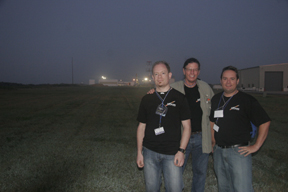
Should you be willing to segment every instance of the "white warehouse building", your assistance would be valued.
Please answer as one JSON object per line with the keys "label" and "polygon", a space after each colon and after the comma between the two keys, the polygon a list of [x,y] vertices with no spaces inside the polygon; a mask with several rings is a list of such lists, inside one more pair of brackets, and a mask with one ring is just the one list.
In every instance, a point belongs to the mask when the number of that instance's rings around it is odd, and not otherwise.
{"label": "white warehouse building", "polygon": [[239,85],[240,87],[245,90],[267,91],[288,91],[288,63],[283,63],[281,64],[276,64],[266,65],[254,67],[243,69],[238,70],[239,72],[239,80],[240,78]]}

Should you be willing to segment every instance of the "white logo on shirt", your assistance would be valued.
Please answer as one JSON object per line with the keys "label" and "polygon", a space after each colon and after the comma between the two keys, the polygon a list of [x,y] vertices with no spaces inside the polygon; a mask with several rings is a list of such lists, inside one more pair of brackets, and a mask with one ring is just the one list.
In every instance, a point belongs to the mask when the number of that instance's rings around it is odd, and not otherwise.
{"label": "white logo on shirt", "polygon": [[235,106],[230,108],[230,110],[235,110],[239,111],[240,109],[239,110],[239,105],[237,105]]}
{"label": "white logo on shirt", "polygon": [[171,106],[176,107],[176,104],[173,104],[176,102],[174,101],[171,102],[166,104],[166,106]]}

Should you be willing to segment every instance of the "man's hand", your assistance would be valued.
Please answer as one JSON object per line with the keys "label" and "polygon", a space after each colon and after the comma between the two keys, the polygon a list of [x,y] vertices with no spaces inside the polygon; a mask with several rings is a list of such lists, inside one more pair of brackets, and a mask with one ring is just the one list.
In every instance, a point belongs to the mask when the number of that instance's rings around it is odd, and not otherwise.
{"label": "man's hand", "polygon": [[174,161],[174,165],[178,167],[182,167],[184,163],[185,158],[184,157],[184,153],[183,153],[179,151],[178,151],[175,156]]}
{"label": "man's hand", "polygon": [[250,154],[254,153],[260,149],[258,148],[254,145],[249,146],[239,147],[240,151],[239,149],[238,151],[240,154],[245,156],[245,157],[249,155]]}
{"label": "man's hand", "polygon": [[139,168],[143,168],[144,166],[144,160],[142,152],[142,147],[143,139],[145,134],[146,124],[144,123],[139,122],[139,124],[137,130],[137,158],[136,162]]}
{"label": "man's hand", "polygon": [[247,146],[239,147],[240,150],[237,151],[241,153],[240,154],[245,156],[245,157],[252,153],[254,153],[260,149],[264,142],[267,137],[270,124],[270,121],[269,121],[265,123],[264,123],[259,126],[258,135],[257,139],[254,145],[250,146]]}
{"label": "man's hand", "polygon": [[155,89],[152,89],[148,91],[147,94],[153,94],[155,91]]}
{"label": "man's hand", "polygon": [[139,168],[143,168],[144,167],[144,163],[143,156],[142,154],[138,154],[137,157],[137,164]]}
{"label": "man's hand", "polygon": [[210,121],[211,135],[211,139],[212,149],[212,153],[215,151],[213,149],[216,143],[216,141],[214,135],[215,132],[213,128],[215,123]]}
{"label": "man's hand", "polygon": [[213,150],[216,143],[215,139],[213,137],[212,140],[212,153],[215,151]]}

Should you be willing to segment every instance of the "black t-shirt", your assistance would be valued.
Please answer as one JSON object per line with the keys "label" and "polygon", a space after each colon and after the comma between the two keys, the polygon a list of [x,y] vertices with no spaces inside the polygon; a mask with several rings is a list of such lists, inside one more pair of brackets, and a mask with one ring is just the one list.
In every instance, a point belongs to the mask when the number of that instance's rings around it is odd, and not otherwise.
{"label": "black t-shirt", "polygon": [[185,95],[189,104],[190,109],[191,113],[191,126],[192,132],[201,131],[202,115],[203,114],[202,110],[200,106],[200,94],[198,88],[198,86],[197,85],[192,88],[190,88],[184,85]]}
{"label": "black t-shirt", "polygon": [[[222,96],[223,92],[217,94],[212,98],[211,102],[211,106],[210,121],[215,123],[219,126],[219,130],[215,132],[214,136],[216,141],[216,144],[221,145],[232,145],[239,144],[250,141],[251,137],[250,133],[252,128],[251,127],[250,121],[258,127],[258,126],[271,120],[267,114],[256,99],[252,96],[240,91],[231,98],[226,97]],[[214,111],[218,109],[223,109],[224,102],[223,99],[225,100],[226,104],[224,108],[224,118],[214,118]]]}
{"label": "black t-shirt", "polygon": [[[165,127],[164,128],[165,133],[156,136],[154,129],[159,128],[160,115],[155,114],[157,108],[162,102],[155,93],[146,95],[142,98],[141,103],[139,109],[137,120],[142,123],[146,123],[145,134],[143,141],[143,146],[149,149],[158,153],[170,155],[176,154],[180,145],[181,135],[181,121],[184,120],[190,119],[191,116],[189,108],[188,103],[184,95],[175,89],[171,89],[171,90],[164,101],[164,105],[167,105],[168,110],[166,116],[161,118],[161,127]],[[158,93],[162,98],[163,100],[167,93],[166,91],[164,94]]]}

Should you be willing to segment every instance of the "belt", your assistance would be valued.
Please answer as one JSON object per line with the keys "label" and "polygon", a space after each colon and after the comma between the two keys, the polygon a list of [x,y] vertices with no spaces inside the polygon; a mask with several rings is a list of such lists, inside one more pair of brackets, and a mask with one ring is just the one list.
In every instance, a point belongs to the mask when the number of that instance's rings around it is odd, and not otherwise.
{"label": "belt", "polygon": [[249,142],[247,142],[243,143],[234,145],[220,145],[216,144],[220,147],[223,148],[233,148],[242,146],[246,146],[249,145]]}
{"label": "belt", "polygon": [[201,131],[194,131],[196,132],[191,132],[191,135],[197,134],[203,132]]}

